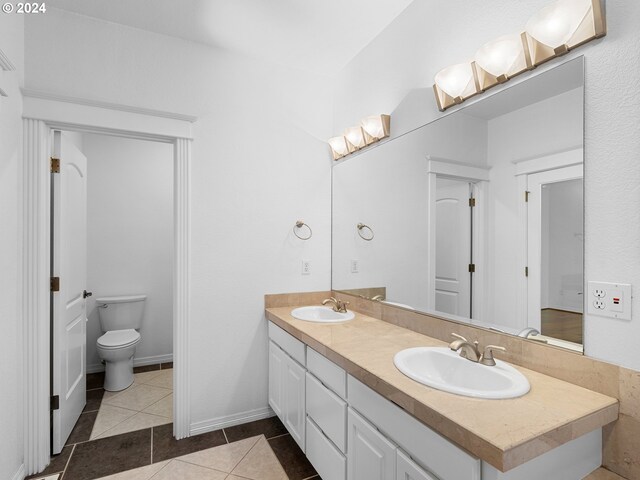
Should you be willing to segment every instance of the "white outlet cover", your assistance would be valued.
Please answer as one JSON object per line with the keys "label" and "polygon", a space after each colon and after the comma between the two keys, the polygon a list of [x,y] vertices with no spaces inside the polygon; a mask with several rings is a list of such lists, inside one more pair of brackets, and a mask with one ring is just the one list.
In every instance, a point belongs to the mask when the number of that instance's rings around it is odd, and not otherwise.
{"label": "white outlet cover", "polygon": [[[622,320],[631,320],[631,303],[632,297],[631,284],[612,283],[604,282],[592,282],[588,282],[587,300],[587,312],[592,315],[607,317]],[[604,306],[599,309],[601,301]]]}

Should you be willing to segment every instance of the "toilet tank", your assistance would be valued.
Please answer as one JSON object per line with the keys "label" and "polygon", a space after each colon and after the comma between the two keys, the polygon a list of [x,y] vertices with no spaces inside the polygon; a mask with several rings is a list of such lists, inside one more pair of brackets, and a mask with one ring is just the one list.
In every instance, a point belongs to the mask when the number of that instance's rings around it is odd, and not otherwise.
{"label": "toilet tank", "polygon": [[138,330],[141,326],[144,310],[146,295],[129,295],[127,296],[122,296],[102,297],[96,298],[96,306],[102,331],[105,332],[115,330],[134,329]]}

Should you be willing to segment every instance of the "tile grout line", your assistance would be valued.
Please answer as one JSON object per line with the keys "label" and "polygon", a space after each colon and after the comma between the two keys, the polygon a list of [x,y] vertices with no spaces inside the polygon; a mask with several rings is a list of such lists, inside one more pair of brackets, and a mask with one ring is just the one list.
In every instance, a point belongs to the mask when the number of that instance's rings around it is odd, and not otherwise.
{"label": "tile grout line", "polygon": [[62,480],[64,477],[66,473],[67,469],[75,451],[76,445],[74,444],[72,448],[72,450],[62,472],[61,477],[60,475],[59,480]]}
{"label": "tile grout line", "polygon": [[229,444],[230,442],[228,441],[228,437],[227,437],[225,429],[223,427],[222,431],[225,438],[226,443]]}
{"label": "tile grout line", "polygon": [[266,437],[266,434],[265,437],[268,440],[280,438],[291,434],[287,433],[284,433],[271,437]]}
{"label": "tile grout line", "polygon": [[154,431],[154,427],[151,427],[151,433],[150,431],[151,438],[150,447],[150,463],[152,466],[153,462],[153,445]]}

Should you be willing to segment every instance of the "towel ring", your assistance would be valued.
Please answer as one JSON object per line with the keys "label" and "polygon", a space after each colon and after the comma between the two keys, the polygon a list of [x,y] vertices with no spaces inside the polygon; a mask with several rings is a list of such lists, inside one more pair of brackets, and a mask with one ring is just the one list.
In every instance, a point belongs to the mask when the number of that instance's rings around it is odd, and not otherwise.
{"label": "towel ring", "polygon": [[[357,226],[358,234],[363,240],[367,241],[371,241],[374,237],[374,233],[372,229],[367,225],[362,223],[358,223]],[[370,233],[370,236],[365,236],[363,233],[363,229],[368,229]]]}
{"label": "towel ring", "polygon": [[[293,229],[293,232],[296,237],[302,240],[307,240],[311,238],[312,236],[312,229],[305,223],[301,220],[297,220],[295,225]],[[298,230],[304,227],[305,227],[308,229],[308,235],[306,236],[302,236],[298,234]]]}

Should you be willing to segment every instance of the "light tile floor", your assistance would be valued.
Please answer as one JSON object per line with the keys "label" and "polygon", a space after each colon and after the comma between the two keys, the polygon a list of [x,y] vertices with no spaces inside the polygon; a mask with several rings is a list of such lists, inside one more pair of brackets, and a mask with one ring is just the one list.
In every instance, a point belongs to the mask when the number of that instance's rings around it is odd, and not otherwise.
{"label": "light tile floor", "polygon": [[90,436],[90,440],[98,439],[173,422],[173,369],[166,369],[134,374],[134,384],[121,392],[105,392]]}
{"label": "light tile floor", "polygon": [[104,477],[99,480],[171,480],[175,479],[188,480],[288,480],[286,474],[264,435],[260,435],[185,455],[171,460],[158,463]]}

